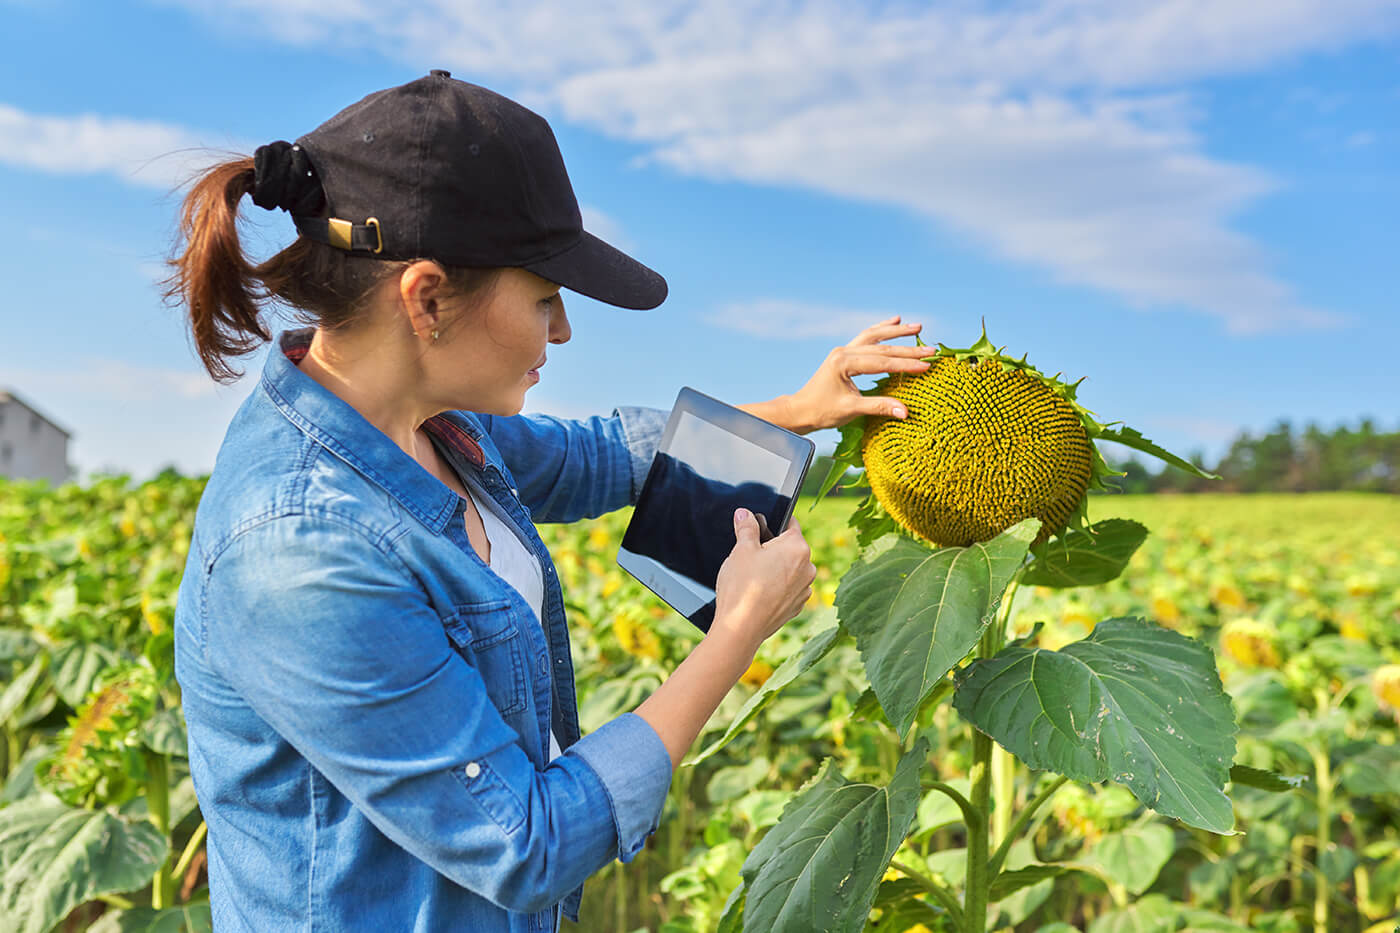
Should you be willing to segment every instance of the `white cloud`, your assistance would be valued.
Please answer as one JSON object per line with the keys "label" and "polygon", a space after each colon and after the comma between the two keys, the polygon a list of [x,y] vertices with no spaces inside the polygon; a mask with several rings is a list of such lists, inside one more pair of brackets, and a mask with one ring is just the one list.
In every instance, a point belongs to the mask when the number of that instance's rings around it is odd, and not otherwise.
{"label": "white cloud", "polygon": [[728,304],[709,314],[702,316],[704,320],[721,328],[760,337],[781,339],[836,338],[846,339],[870,326],[890,317],[889,313],[819,306],[786,300],[767,299]]}
{"label": "white cloud", "polygon": [[498,86],[535,107],[643,146],[652,158],[685,173],[764,184],[791,185],[908,210],[959,231],[995,254],[1045,269],[1059,281],[1102,289],[1139,308],[1187,308],[1214,315],[1236,332],[1323,326],[1338,318],[1299,301],[1256,243],[1230,228],[1232,216],[1280,184],[1256,169],[1209,158],[1195,132],[1200,102],[1182,90],[1192,81],[1253,71],[1294,57],[1391,34],[1400,26],[1400,0],[1043,0],[991,5],[836,2],[832,0],[606,0],[580,7],[551,0],[354,0],[331,8],[308,0],[171,0],[235,27],[294,43],[361,48],[456,69],[458,77]]}
{"label": "white cloud", "polygon": [[0,370],[0,379],[26,387],[27,391],[99,396],[111,402],[142,403],[170,398],[189,399],[210,398],[217,394],[219,387],[204,370],[140,366],[116,359],[88,358],[70,367],[52,368],[15,368]]}
{"label": "white cloud", "polygon": [[126,182],[143,186],[170,189],[185,181],[192,172],[224,156],[202,147],[196,134],[184,128],[155,121],[134,120],[91,114],[64,116],[30,114],[0,102],[0,163],[57,174],[111,174]]}

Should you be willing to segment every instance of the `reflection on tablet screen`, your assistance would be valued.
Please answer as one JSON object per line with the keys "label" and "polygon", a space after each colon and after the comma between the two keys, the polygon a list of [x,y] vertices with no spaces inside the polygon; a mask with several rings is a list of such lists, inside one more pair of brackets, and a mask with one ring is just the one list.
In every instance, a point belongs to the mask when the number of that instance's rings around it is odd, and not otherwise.
{"label": "reflection on tablet screen", "polygon": [[735,545],[733,513],[740,505],[765,518],[769,528],[779,529],[786,518],[792,498],[779,492],[793,471],[793,461],[685,411],[680,411],[668,446],[656,456],[621,547],[630,571],[698,626],[709,627],[718,569]]}

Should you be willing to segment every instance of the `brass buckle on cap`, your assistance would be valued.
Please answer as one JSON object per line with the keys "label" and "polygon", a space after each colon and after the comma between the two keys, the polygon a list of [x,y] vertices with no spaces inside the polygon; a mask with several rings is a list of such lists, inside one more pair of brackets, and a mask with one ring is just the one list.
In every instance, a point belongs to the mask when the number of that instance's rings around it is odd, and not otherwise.
{"label": "brass buckle on cap", "polygon": [[327,222],[327,229],[329,244],[336,248],[348,251],[352,249],[352,238],[353,226],[351,222],[337,218],[330,218]]}
{"label": "brass buckle on cap", "polygon": [[377,241],[377,245],[372,251],[373,255],[381,253],[383,249],[382,234],[380,223],[376,217],[370,217],[365,221],[365,226],[373,226],[376,233]]}

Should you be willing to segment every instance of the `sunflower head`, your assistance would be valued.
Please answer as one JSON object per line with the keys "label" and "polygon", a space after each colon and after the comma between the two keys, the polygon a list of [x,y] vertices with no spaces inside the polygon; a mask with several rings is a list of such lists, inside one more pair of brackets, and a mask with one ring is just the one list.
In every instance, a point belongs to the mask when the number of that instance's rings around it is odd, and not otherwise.
{"label": "sunflower head", "polygon": [[926,356],[931,368],[921,374],[892,373],[865,394],[888,395],[902,402],[909,415],[904,419],[870,416],[846,424],[818,499],[853,468],[865,468],[857,484],[868,484],[871,492],[852,518],[860,545],[897,529],[940,546],[966,546],[989,539],[1025,519],[1038,518],[1042,526],[1034,543],[1041,543],[1070,526],[1085,529],[1088,491],[1106,487],[1105,478],[1113,474],[1095,446],[1098,439],[1112,440],[1205,478],[1218,478],[1156,445],[1133,429],[1101,423],[1075,399],[1078,386],[1044,374],[1025,361],[1007,356],[987,338],[985,330],[971,348],[957,349],[940,344]]}
{"label": "sunflower head", "polygon": [[1085,496],[1109,472],[1091,440],[1098,423],[1075,400],[1076,387],[1044,375],[1025,362],[1001,355],[984,334],[966,351],[941,347],[930,356],[931,368],[920,374],[894,374],[877,388],[904,403],[908,418],[867,418],[859,447],[873,494],[898,524],[916,535],[940,545],[965,546],[988,539],[1024,519],[1034,517],[1042,523],[1037,543],[1059,532],[1076,516],[1082,517]]}
{"label": "sunflower head", "polygon": [[1394,714],[1400,721],[1400,664],[1387,664],[1376,669],[1372,674],[1371,683],[1373,694],[1382,708]]}
{"label": "sunflower head", "polygon": [[1241,617],[1232,620],[1221,629],[1220,642],[1223,652],[1240,665],[1247,667],[1280,668],[1281,662],[1278,647],[1278,634],[1274,627],[1253,618]]}

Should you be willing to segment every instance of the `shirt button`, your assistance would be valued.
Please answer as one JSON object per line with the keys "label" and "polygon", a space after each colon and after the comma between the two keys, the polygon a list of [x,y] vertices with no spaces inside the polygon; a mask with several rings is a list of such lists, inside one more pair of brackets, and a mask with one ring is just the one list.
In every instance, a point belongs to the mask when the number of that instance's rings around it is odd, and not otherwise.
{"label": "shirt button", "polygon": [[480,773],[481,769],[478,763],[474,761],[467,763],[465,769],[465,773],[468,778],[476,778]]}

